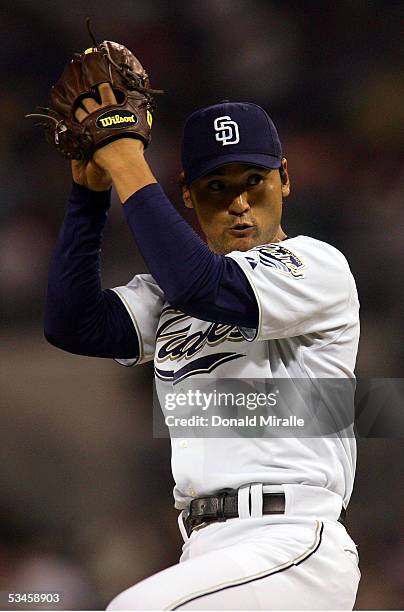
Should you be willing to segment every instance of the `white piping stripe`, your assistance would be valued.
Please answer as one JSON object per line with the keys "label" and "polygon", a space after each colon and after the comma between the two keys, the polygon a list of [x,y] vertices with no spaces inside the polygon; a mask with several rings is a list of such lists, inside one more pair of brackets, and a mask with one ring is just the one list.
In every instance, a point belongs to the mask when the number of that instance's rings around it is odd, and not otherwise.
{"label": "white piping stripe", "polygon": [[321,535],[322,522],[316,521],[316,528],[313,542],[306,551],[294,559],[274,567],[252,575],[215,585],[208,590],[204,591],[204,590],[189,594],[165,607],[164,610],[174,610],[179,607],[179,606],[202,596],[212,594],[217,591],[232,586],[240,586],[244,583],[263,577],[267,577],[274,573],[302,562],[306,557],[310,556],[319,544]]}
{"label": "white piping stripe", "polygon": [[139,345],[139,357],[135,363],[137,364],[143,359],[144,355],[144,351],[142,337],[135,316],[130,307],[129,304],[123,294],[117,289],[113,288],[112,290],[117,294],[123,303],[127,310],[130,316],[135,328],[136,333],[138,337]]}

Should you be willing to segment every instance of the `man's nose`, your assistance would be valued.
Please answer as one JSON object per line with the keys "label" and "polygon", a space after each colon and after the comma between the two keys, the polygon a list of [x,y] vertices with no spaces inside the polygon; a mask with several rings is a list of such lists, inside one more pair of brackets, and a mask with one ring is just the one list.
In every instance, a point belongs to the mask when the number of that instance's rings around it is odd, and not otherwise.
{"label": "man's nose", "polygon": [[240,215],[248,211],[250,208],[248,201],[247,192],[240,193],[236,193],[229,207],[229,212],[233,214]]}

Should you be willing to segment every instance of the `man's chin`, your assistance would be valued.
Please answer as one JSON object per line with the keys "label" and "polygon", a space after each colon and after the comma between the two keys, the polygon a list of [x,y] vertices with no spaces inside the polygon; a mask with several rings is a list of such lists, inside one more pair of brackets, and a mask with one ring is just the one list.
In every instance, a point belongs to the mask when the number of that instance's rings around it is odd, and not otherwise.
{"label": "man's chin", "polygon": [[236,238],[230,241],[226,241],[226,244],[221,247],[220,253],[225,255],[234,251],[239,251],[244,252],[249,250],[257,246],[261,243],[258,238],[248,237],[239,237],[241,238]]}

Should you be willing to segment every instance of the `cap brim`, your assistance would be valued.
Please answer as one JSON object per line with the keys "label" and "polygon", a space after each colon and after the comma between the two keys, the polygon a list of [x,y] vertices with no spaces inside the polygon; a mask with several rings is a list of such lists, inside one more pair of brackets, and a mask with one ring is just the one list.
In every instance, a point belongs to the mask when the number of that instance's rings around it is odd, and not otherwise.
{"label": "cap brim", "polygon": [[232,154],[228,154],[210,159],[203,163],[199,163],[197,168],[192,168],[185,172],[185,179],[187,184],[189,185],[198,178],[200,178],[213,170],[221,166],[233,163],[244,163],[271,169],[277,169],[281,167],[281,159],[276,156],[261,154],[249,154],[236,153]]}

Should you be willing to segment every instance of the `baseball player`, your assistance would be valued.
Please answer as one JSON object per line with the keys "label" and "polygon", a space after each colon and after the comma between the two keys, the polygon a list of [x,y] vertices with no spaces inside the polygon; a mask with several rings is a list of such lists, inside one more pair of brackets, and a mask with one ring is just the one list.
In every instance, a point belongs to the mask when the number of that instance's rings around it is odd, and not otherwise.
{"label": "baseball player", "polygon": [[[139,365],[154,359],[156,382],[160,395],[178,392],[186,382],[219,381],[223,379],[310,379],[353,379],[359,334],[358,301],[355,283],[345,258],[335,247],[307,236],[287,236],[281,225],[283,200],[290,194],[289,172],[275,125],[264,109],[250,102],[223,102],[195,111],[185,123],[182,147],[182,193],[185,206],[194,210],[208,244],[197,235],[172,206],[145,159],[152,113],[148,82],[131,89],[110,72],[124,63],[110,62],[119,45],[104,43],[81,57],[77,72],[96,75],[74,93],[73,115],[55,115],[62,107],[54,91],[52,130],[72,161],[73,183],[65,218],[50,265],[44,335],[53,345],[73,353],[114,359],[125,365]],[[344,526],[345,513],[352,491],[356,458],[355,440],[350,436],[285,437],[172,437],[172,464],[175,483],[174,495],[184,547],[180,562],[117,595],[108,610],[185,610],[352,609],[360,576],[356,547]],[[101,239],[110,203],[110,187],[113,182],[119,196],[127,222],[151,274],[136,275],[127,285],[102,291],[99,268]],[[79,81],[70,79],[71,89]]]}

